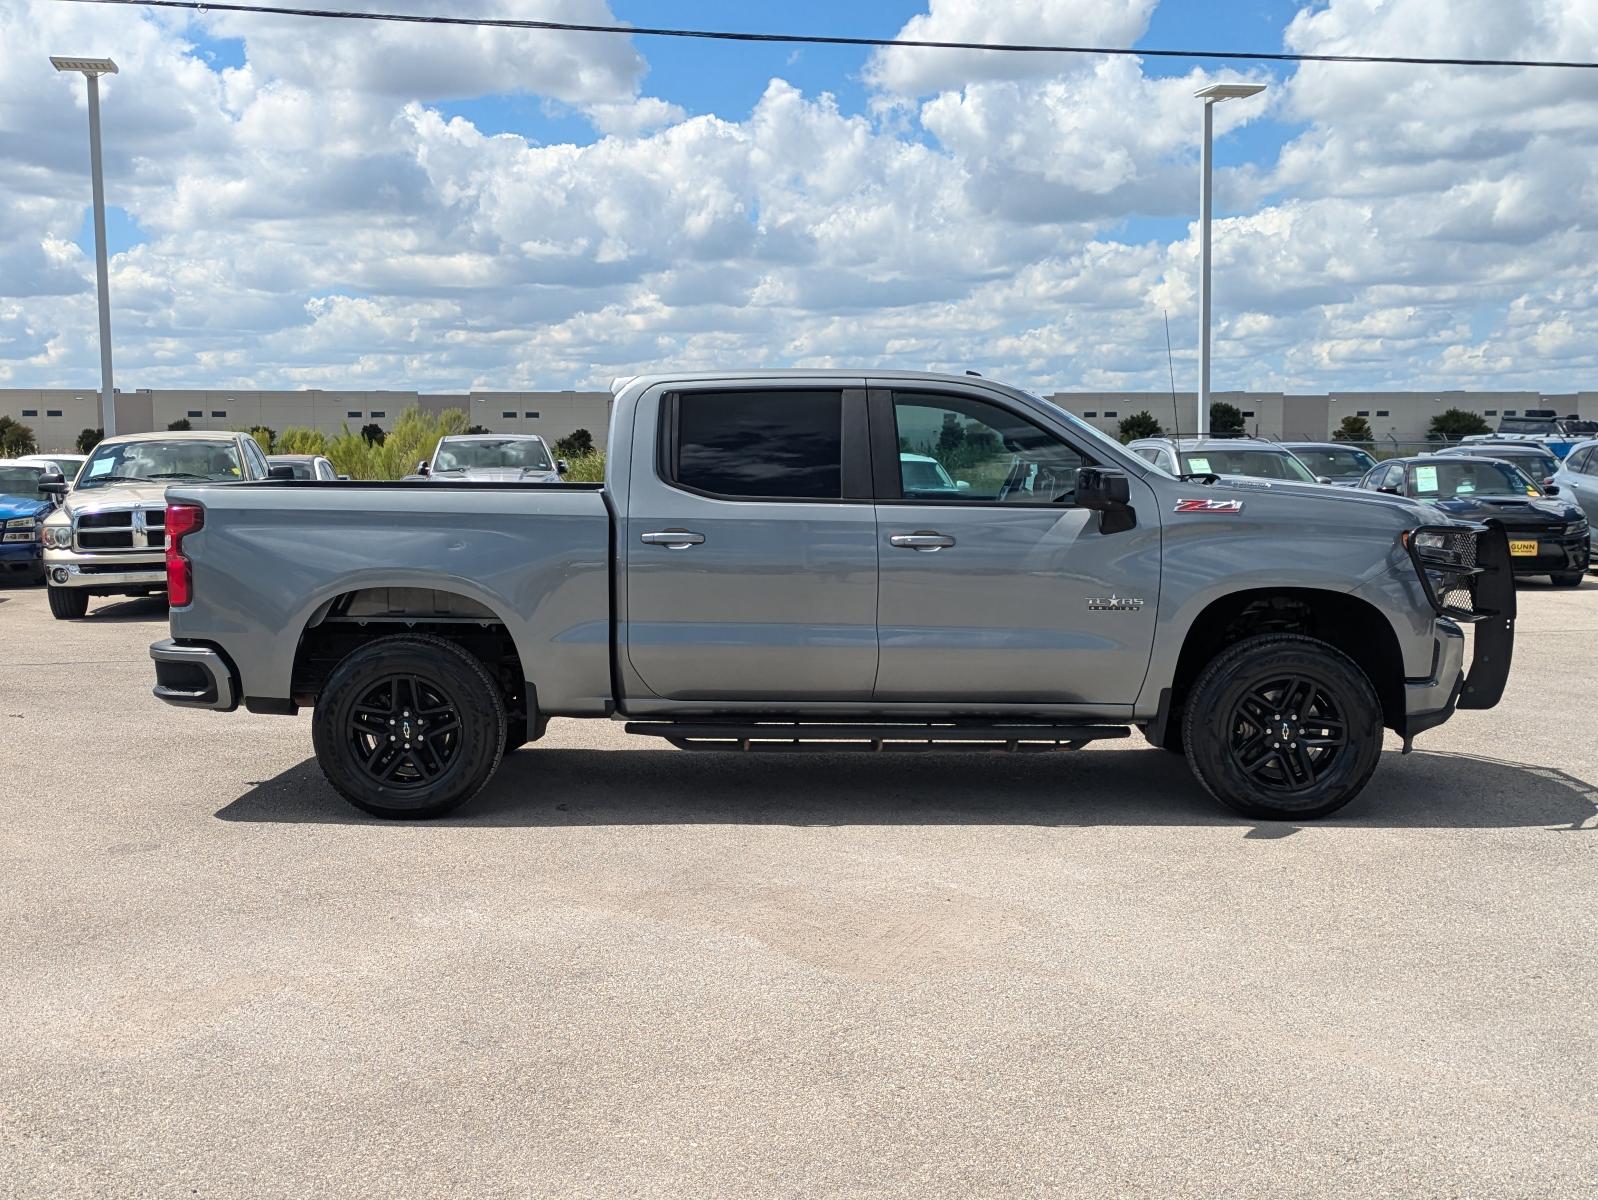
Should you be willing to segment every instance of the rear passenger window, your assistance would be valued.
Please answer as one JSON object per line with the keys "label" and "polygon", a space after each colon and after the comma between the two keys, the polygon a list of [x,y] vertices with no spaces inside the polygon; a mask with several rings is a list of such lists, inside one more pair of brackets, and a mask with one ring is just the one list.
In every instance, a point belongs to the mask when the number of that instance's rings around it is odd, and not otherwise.
{"label": "rear passenger window", "polygon": [[673,482],[691,490],[729,497],[788,499],[839,499],[842,494],[842,394],[838,391],[793,391],[761,390],[686,393],[675,396],[675,427],[669,445],[669,471]]}

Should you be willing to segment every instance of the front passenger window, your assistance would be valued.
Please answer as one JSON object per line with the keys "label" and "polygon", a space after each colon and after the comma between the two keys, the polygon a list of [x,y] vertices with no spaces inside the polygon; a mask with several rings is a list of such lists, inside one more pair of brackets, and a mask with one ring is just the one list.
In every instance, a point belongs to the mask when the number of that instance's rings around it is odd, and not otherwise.
{"label": "front passenger window", "polygon": [[1036,504],[1069,503],[1074,500],[1077,472],[1091,461],[1062,440],[994,403],[962,396],[902,393],[893,397],[903,500],[999,504]]}

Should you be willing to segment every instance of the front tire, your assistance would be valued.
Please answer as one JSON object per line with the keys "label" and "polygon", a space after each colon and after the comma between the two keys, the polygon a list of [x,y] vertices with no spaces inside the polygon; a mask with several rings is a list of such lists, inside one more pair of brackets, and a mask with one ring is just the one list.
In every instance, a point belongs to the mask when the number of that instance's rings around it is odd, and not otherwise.
{"label": "front tire", "polygon": [[50,610],[54,618],[60,620],[68,620],[81,619],[87,615],[89,597],[87,591],[80,589],[49,586],[47,591]]}
{"label": "front tire", "polygon": [[1580,586],[1586,572],[1568,572],[1566,573],[1558,573],[1551,575],[1551,581],[1554,586],[1559,587],[1571,588]]}
{"label": "front tire", "polygon": [[1351,801],[1365,787],[1379,759],[1382,741],[1382,709],[1368,676],[1349,658],[1330,644],[1296,634],[1269,634],[1247,638],[1223,650],[1201,673],[1186,703],[1182,738],[1192,771],[1206,790],[1221,803],[1247,817],[1270,820],[1308,820],[1329,814]]}
{"label": "front tire", "polygon": [[463,805],[484,787],[500,763],[505,746],[507,718],[499,689],[477,658],[445,639],[420,634],[382,638],[349,654],[334,669],[317,700],[313,717],[313,740],[319,764],[330,784],[349,802],[370,814],[391,819],[423,819],[441,816]]}

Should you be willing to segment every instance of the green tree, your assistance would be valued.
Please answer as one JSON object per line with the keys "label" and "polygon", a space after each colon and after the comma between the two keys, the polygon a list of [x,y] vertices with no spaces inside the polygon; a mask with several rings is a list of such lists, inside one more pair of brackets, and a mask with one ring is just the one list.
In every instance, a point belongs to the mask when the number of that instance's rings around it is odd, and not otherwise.
{"label": "green tree", "polygon": [[81,431],[76,440],[77,449],[80,453],[90,454],[98,443],[104,438],[104,428],[86,428]]}
{"label": "green tree", "polygon": [[1427,436],[1429,440],[1457,441],[1466,436],[1490,433],[1491,429],[1487,422],[1478,414],[1457,408],[1450,408],[1440,413],[1432,419]]}
{"label": "green tree", "polygon": [[275,440],[276,454],[295,454],[324,455],[328,452],[329,438],[325,433],[317,429],[302,427],[287,427]]}
{"label": "green tree", "polygon": [[946,463],[961,447],[966,439],[966,432],[956,413],[944,412],[942,420],[942,425],[937,442],[935,457]]}
{"label": "green tree", "polygon": [[488,434],[494,432],[487,427],[479,424],[474,424],[467,427],[463,432],[469,435],[475,435]]}
{"label": "green tree", "polygon": [[12,457],[37,452],[37,446],[33,430],[8,416],[0,416],[0,457]]}
{"label": "green tree", "polygon": [[594,449],[593,437],[586,428],[578,428],[566,437],[558,440],[555,447],[557,455],[571,459],[592,453]]}
{"label": "green tree", "polygon": [[273,454],[277,436],[276,431],[263,425],[251,426],[249,432],[264,454]]}
{"label": "green tree", "polygon": [[382,427],[374,422],[363,426],[360,431],[360,437],[370,445],[381,446],[384,442],[387,436]]}
{"label": "green tree", "polygon": [[340,474],[349,475],[352,479],[385,480],[399,479],[414,472],[418,462],[431,456],[439,438],[463,433],[469,423],[467,413],[460,409],[450,409],[438,414],[425,413],[417,406],[403,411],[381,441],[368,441],[365,428],[357,434],[345,426],[340,434],[327,443],[326,454]]}
{"label": "green tree", "polygon": [[1215,402],[1211,405],[1209,417],[1209,428],[1211,433],[1218,436],[1241,435],[1244,431],[1244,418],[1241,410],[1232,404],[1225,402]]}
{"label": "green tree", "polygon": [[1375,440],[1373,432],[1366,418],[1355,415],[1343,417],[1339,426],[1332,434],[1332,440],[1346,442],[1371,442]]}
{"label": "green tree", "polygon": [[180,418],[170,423],[167,427],[168,431],[189,431],[193,428],[188,418]]}
{"label": "green tree", "polygon": [[1123,443],[1139,438],[1159,437],[1163,435],[1163,430],[1158,420],[1151,415],[1147,409],[1120,419],[1118,428],[1120,439]]}

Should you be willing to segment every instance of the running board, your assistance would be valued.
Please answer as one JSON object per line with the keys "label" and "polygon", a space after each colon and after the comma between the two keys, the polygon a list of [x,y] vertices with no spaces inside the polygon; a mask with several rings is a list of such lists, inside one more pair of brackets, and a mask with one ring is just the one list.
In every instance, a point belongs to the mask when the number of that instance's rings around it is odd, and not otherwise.
{"label": "running board", "polygon": [[899,723],[857,724],[837,723],[705,721],[628,721],[623,730],[631,735],[660,737],[681,750],[810,753],[963,751],[1029,753],[1077,749],[1091,741],[1129,737],[1130,730],[1127,726],[1094,724],[995,723],[927,724]]}

